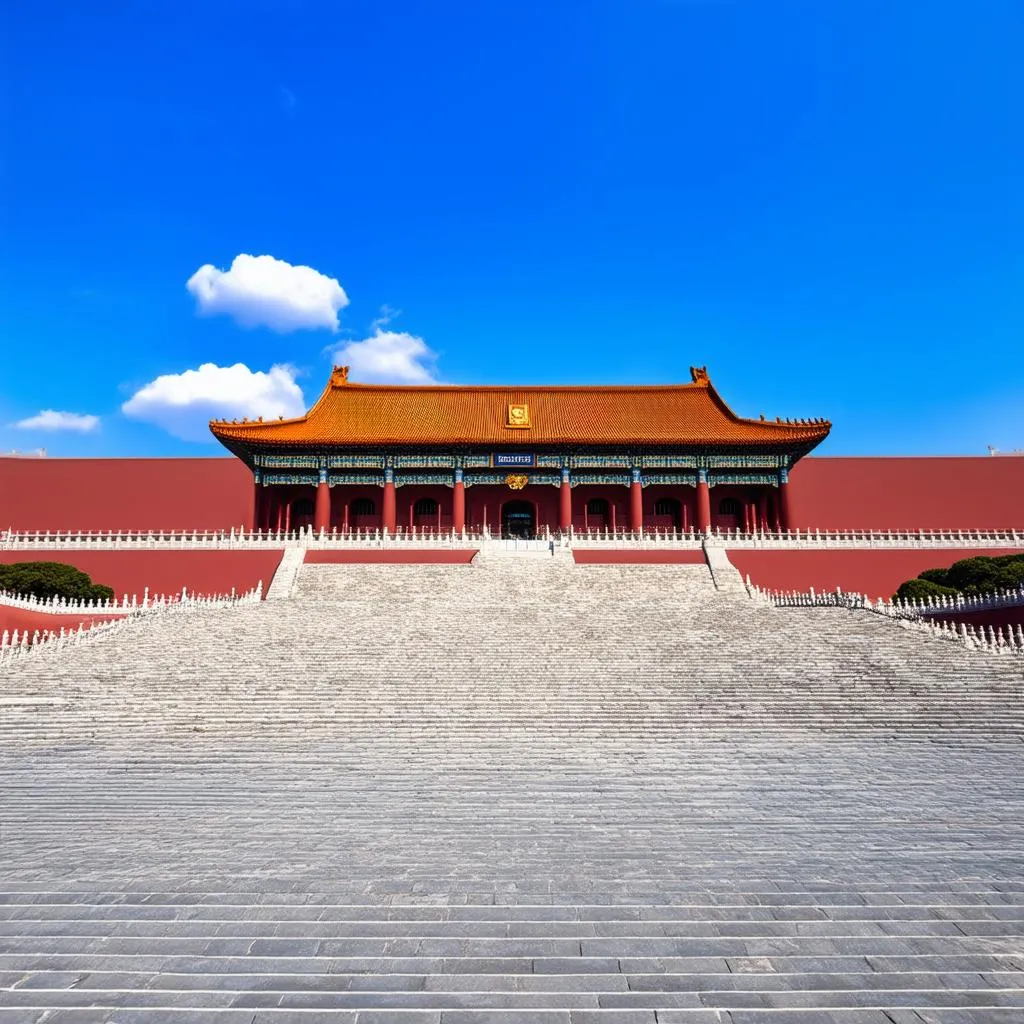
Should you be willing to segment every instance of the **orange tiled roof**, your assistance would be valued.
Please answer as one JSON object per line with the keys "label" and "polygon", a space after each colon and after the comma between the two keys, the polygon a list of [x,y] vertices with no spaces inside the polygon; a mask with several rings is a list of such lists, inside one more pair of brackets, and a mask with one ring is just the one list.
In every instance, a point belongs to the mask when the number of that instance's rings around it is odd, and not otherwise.
{"label": "orange tiled roof", "polygon": [[[210,422],[211,432],[230,448],[456,444],[481,446],[587,444],[612,445],[785,445],[813,447],[827,435],[831,426],[826,420],[787,422],[744,419],[736,416],[719,397],[703,369],[692,368],[693,384],[662,386],[398,386],[349,383],[346,367],[336,367],[324,393],[303,418],[270,421]],[[511,406],[526,406],[530,425],[525,428],[508,425]]]}

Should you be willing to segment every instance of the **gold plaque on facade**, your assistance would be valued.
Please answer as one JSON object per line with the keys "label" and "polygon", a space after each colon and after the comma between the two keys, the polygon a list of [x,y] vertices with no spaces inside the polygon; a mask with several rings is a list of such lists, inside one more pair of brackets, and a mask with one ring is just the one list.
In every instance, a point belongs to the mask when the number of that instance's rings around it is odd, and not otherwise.
{"label": "gold plaque on facade", "polygon": [[506,477],[506,482],[509,488],[513,490],[521,490],[528,484],[529,478],[523,474],[511,474]]}
{"label": "gold plaque on facade", "polygon": [[508,417],[507,426],[513,428],[527,428],[531,427],[528,404],[509,404],[508,409]]}

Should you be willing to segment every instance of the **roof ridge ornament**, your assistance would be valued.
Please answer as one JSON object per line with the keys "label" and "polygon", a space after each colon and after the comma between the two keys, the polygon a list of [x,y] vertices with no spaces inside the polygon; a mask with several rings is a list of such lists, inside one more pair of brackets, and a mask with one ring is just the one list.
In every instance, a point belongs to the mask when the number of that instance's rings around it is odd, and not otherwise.
{"label": "roof ridge ornament", "polygon": [[334,366],[331,374],[330,383],[333,386],[347,384],[349,376],[349,366]]}
{"label": "roof ridge ornament", "polygon": [[691,381],[695,384],[707,386],[710,382],[706,366],[698,367],[690,366]]}

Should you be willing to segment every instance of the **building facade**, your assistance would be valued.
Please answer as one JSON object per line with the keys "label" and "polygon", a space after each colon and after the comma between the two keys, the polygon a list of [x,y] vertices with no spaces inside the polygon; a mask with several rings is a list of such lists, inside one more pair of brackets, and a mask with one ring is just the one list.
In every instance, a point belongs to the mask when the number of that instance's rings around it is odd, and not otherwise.
{"label": "building facade", "polygon": [[549,531],[783,530],[789,527],[788,473],[796,462],[829,435],[828,421],[751,420],[736,416],[718,395],[704,368],[691,368],[692,383],[672,386],[546,387],[394,386],[351,383],[346,367],[335,367],[324,393],[304,417],[288,420],[212,421],[212,434],[253,471],[255,525],[261,529],[457,531],[488,529],[506,536],[530,537]]}

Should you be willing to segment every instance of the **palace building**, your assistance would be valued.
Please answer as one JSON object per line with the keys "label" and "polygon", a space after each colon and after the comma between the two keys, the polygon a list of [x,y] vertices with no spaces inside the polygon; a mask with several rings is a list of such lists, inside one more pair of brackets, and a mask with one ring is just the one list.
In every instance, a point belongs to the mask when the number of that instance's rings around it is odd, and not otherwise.
{"label": "palace building", "polygon": [[705,368],[691,368],[692,383],[669,386],[395,386],[352,383],[346,367],[336,367],[323,394],[303,418],[214,422],[209,427],[217,439],[252,470],[255,487],[253,524],[260,529],[377,530],[489,531],[507,536],[531,537],[549,530],[786,530],[790,525],[788,474],[796,462],[829,435],[829,421],[751,420],[735,415],[713,387]]}

